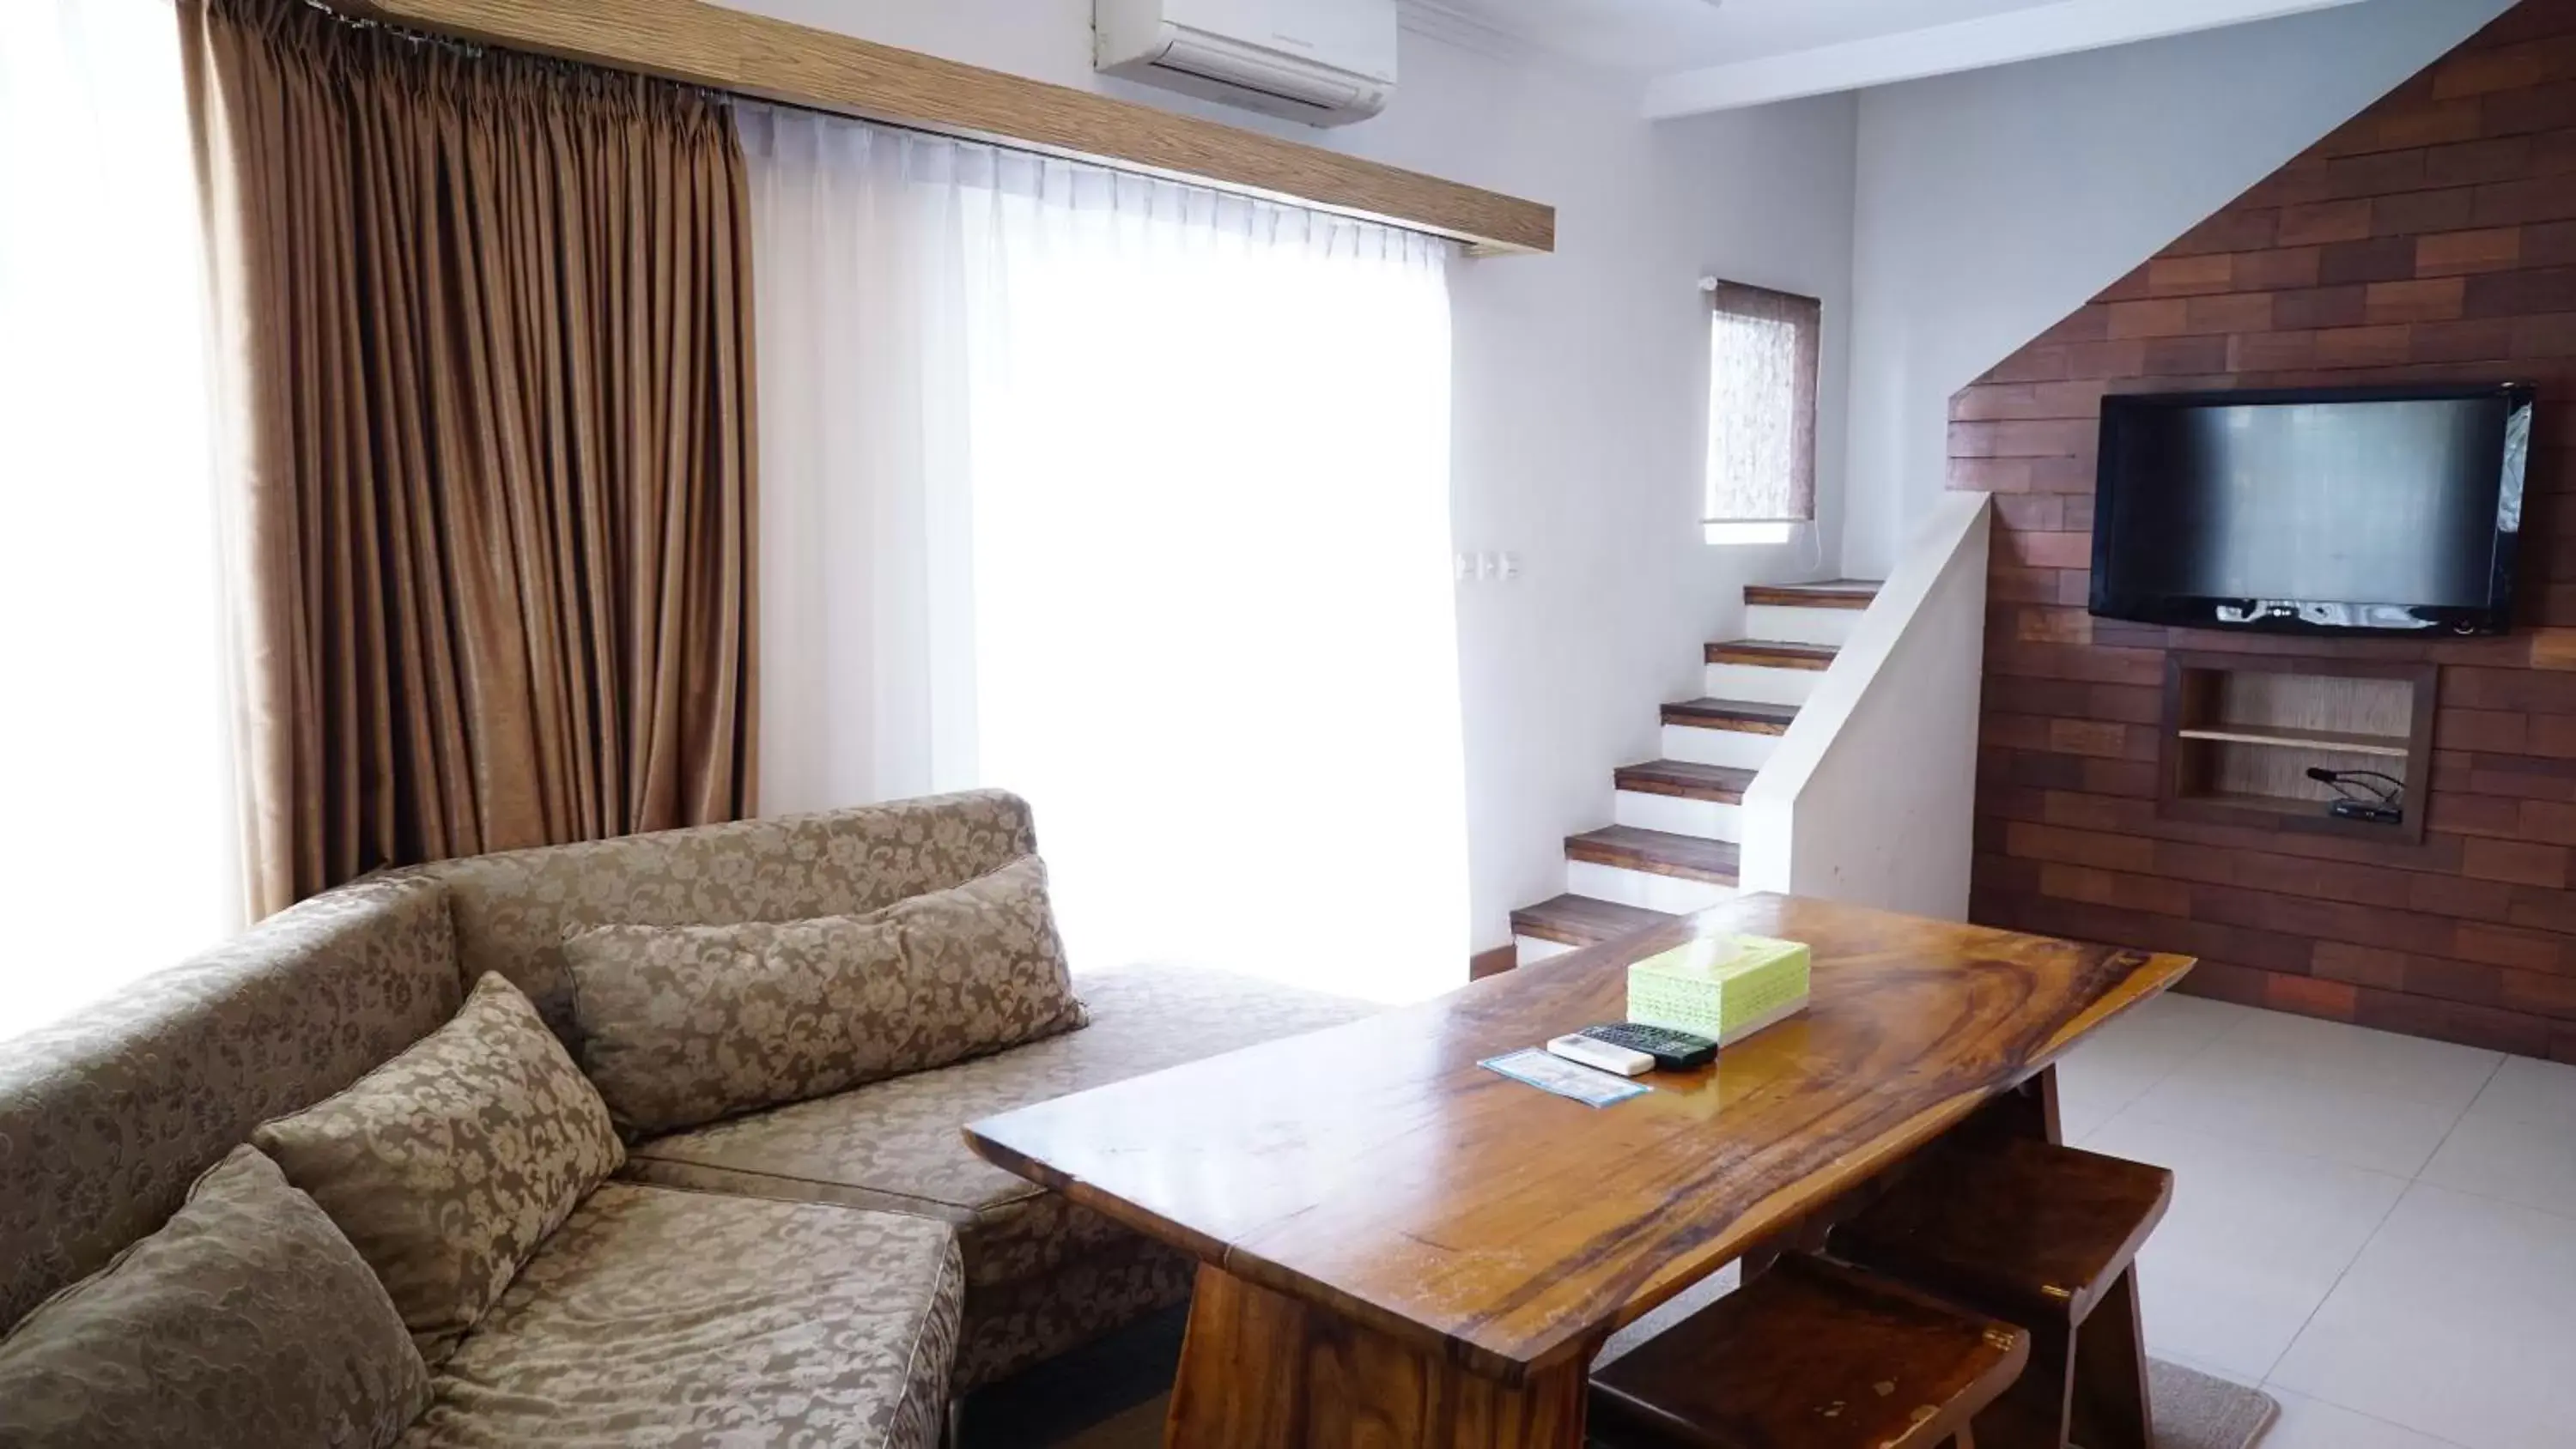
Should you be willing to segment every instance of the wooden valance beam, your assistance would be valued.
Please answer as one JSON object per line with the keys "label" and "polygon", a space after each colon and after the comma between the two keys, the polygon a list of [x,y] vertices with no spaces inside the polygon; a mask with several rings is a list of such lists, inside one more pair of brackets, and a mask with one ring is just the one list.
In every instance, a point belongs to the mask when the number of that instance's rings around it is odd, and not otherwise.
{"label": "wooden valance beam", "polygon": [[1554,249],[1554,211],[1548,206],[1213,122],[693,0],[346,0],[343,9],[387,24],[657,76],[764,99],[1124,167],[1287,201],[1453,238],[1490,253],[1543,253]]}

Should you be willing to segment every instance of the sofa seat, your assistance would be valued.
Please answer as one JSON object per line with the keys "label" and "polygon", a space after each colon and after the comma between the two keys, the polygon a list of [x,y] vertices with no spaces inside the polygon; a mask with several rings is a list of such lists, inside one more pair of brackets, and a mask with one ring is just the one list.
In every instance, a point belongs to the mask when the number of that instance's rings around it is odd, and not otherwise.
{"label": "sofa seat", "polygon": [[1166,967],[1136,967],[1076,978],[1090,1025],[1013,1050],[655,1139],[631,1149],[628,1175],[665,1185],[919,1213],[957,1227],[969,1284],[986,1286],[1034,1276],[1121,1236],[1126,1230],[972,1154],[960,1129],[976,1119],[1257,1043],[1354,1020],[1371,1010],[1367,1004],[1212,972]]}
{"label": "sofa seat", "polygon": [[593,1193],[544,1245],[434,1377],[434,1403],[397,1449],[520,1449],[524,1446],[846,1446],[850,1449],[930,1449],[939,1442],[963,1303],[963,1278],[952,1231],[929,1218],[610,1182]]}
{"label": "sofa seat", "polygon": [[[960,1129],[975,1119],[1246,1046],[1354,1020],[1374,1010],[1370,1004],[1213,972],[1173,967],[1130,967],[1075,978],[1091,1024],[1024,1047],[644,1142],[630,1149],[627,1176],[668,1186],[913,1213],[948,1222],[958,1233],[969,1289],[966,1357],[959,1386],[969,1388],[1187,1295],[1188,1266],[1105,1218],[974,1156]],[[1063,1272],[1061,1288],[1032,1281]]]}

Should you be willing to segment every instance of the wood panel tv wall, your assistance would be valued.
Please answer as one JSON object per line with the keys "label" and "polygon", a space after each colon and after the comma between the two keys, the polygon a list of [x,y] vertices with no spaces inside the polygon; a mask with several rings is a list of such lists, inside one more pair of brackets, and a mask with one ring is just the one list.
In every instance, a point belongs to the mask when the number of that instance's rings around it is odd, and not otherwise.
{"label": "wood panel tv wall", "polygon": [[[1996,494],[1972,912],[1978,922],[2202,956],[2184,990],[2382,1028],[2576,1062],[2576,495],[2576,0],[2528,0],[2225,208],[1963,391],[1951,403],[1950,483]],[[2086,615],[2097,415],[2105,392],[2521,379],[2540,386],[2516,633],[2477,642],[2322,641],[2119,625]],[[2421,846],[2213,826],[2159,818],[2154,800],[2161,684],[2169,648],[2427,661],[2440,665],[2432,779],[2409,803],[2430,813]]]}

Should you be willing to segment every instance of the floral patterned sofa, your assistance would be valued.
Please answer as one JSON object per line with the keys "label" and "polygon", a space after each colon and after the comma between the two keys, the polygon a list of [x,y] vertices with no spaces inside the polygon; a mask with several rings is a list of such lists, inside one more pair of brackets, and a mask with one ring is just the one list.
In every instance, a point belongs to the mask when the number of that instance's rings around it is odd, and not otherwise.
{"label": "floral patterned sofa", "polygon": [[[947,1400],[1187,1298],[1188,1261],[972,1156],[957,1129],[975,1117],[1361,1015],[1356,1003],[1206,973],[1133,968],[1075,977],[1089,1025],[994,1054],[627,1145],[624,1168],[551,1236],[431,1382],[436,1405],[405,1445],[571,1442],[477,1419],[477,1405],[601,1399],[603,1380],[650,1361],[619,1337],[724,1311],[750,1311],[728,1358],[743,1390],[692,1409],[702,1442],[846,1444],[911,1449],[934,1443]],[[70,1022],[0,1047],[0,1328],[107,1264],[174,1215],[194,1182],[267,1121],[320,1103],[448,1021],[487,971],[508,978],[580,1059],[562,940],[578,927],[717,925],[860,914],[976,879],[1036,850],[1029,809],[1015,796],[978,792],[811,816],[757,821],[437,863],[328,892]],[[639,1372],[633,1393],[678,1392],[671,1376]]]}

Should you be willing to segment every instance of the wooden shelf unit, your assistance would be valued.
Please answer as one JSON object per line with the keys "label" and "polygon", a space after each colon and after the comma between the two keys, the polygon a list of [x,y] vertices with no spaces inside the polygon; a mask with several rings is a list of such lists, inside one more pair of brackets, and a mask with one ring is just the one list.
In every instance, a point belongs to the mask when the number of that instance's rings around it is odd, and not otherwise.
{"label": "wooden shelf unit", "polygon": [[2284,747],[2405,758],[2410,752],[2410,742],[2406,737],[2285,728],[2247,724],[2232,724],[2209,727],[2185,728],[2175,731],[2183,739],[2272,747]]}
{"label": "wooden shelf unit", "polygon": [[[2403,844],[2422,843],[2439,667],[2423,663],[2176,651],[2167,656],[2161,737],[2158,807],[2165,817],[2264,829],[2314,831]],[[2403,784],[2404,819],[2395,825],[2349,820],[2328,813],[2337,790],[2305,776],[2310,767],[2382,773]]]}

